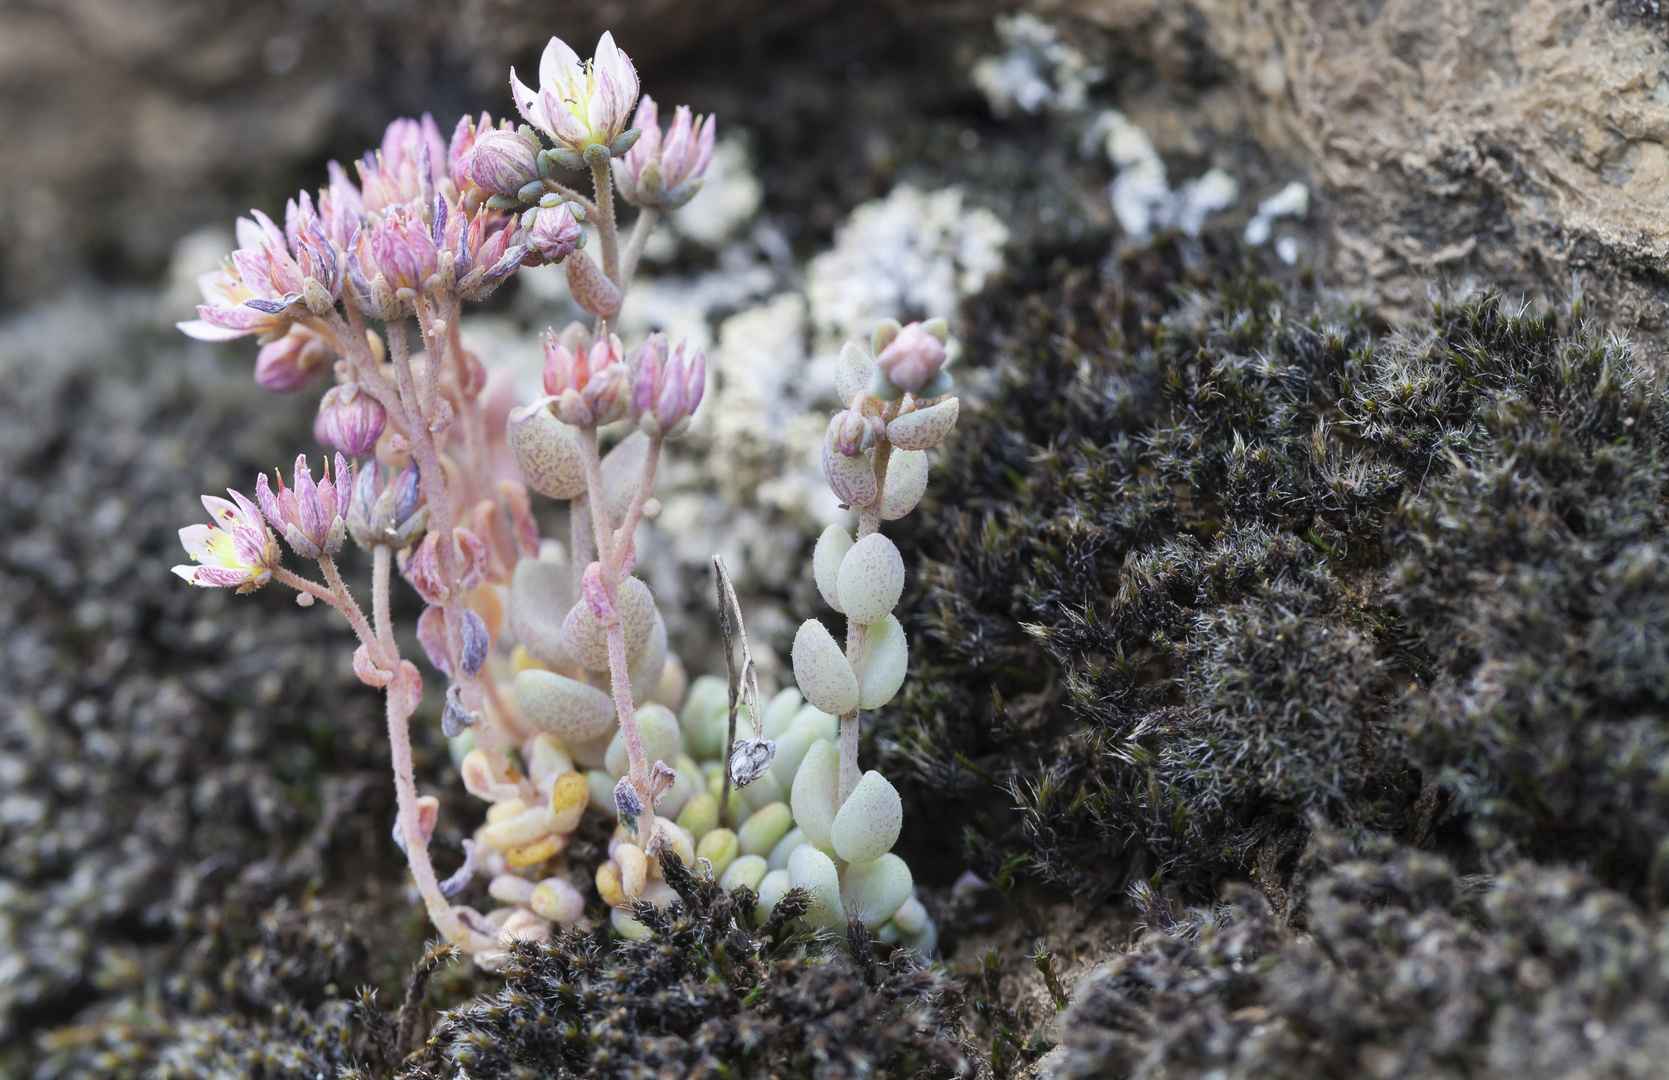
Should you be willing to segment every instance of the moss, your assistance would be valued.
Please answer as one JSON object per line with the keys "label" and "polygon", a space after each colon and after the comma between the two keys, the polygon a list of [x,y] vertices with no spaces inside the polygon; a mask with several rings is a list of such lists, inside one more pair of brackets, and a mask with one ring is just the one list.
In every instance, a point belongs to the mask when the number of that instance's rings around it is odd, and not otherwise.
{"label": "moss", "polygon": [[[1634,888],[1652,876],[1653,838],[1664,834],[1665,723],[1651,712],[1669,690],[1669,599],[1654,537],[1663,511],[1663,406],[1629,349],[1584,324],[1579,308],[1560,320],[1481,293],[1435,304],[1421,325],[1386,335],[1354,307],[1293,282],[1278,284],[1221,252],[1192,264],[1164,245],[1128,253],[1105,283],[1063,265],[1019,277],[980,314],[991,371],[981,400],[940,458],[939,497],[911,539],[925,559],[914,595],[915,654],[930,659],[880,738],[895,767],[913,771],[917,797],[977,801],[994,783],[1009,788],[1018,817],[970,816],[975,863],[1002,884],[1018,866],[1073,890],[1106,893],[1158,873],[1203,897],[1213,880],[1296,850],[1307,812],[1429,845],[1456,813],[1484,855],[1510,843],[1563,858],[1586,857],[1605,880]],[[1269,888],[1289,867],[1263,866]]]}
{"label": "moss", "polygon": [[1217,909],[1180,915],[1080,981],[1074,1002],[1061,1018],[1062,1047],[1043,1072],[1055,1080],[1107,1076],[1203,1078],[1390,1076],[1435,1080],[1461,1077],[1647,1076],[1659,1073],[1669,996],[1663,973],[1669,956],[1669,926],[1582,874],[1516,862],[1490,883],[1466,878],[1443,858],[1375,838],[1350,842],[1326,830],[1307,858],[1309,934],[1295,934],[1256,891],[1235,885]]}
{"label": "moss", "polygon": [[960,1047],[950,1035],[960,1004],[944,978],[906,950],[887,950],[855,924],[842,944],[829,943],[788,931],[786,921],[805,911],[804,893],[789,893],[762,928],[751,929],[754,896],[743,888],[732,894],[692,875],[668,855],[662,866],[682,901],[666,911],[640,902],[635,915],[651,931],[647,940],[610,943],[604,933],[570,928],[547,944],[519,944],[505,973],[505,988],[443,1015],[423,1056],[402,1074],[411,1078],[451,1076],[459,1069],[480,1080],[549,1076],[640,1078],[667,1075],[859,1077],[864,1076],[951,1076],[968,1072]]}

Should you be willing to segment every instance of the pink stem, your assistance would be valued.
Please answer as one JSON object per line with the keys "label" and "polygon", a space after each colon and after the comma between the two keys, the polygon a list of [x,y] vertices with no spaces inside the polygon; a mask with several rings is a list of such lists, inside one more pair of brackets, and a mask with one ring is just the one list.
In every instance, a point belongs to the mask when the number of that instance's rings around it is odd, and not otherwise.
{"label": "pink stem", "polygon": [[272,572],[274,579],[297,590],[340,610],[339,599],[323,586],[308,580],[282,567],[274,567]]}
{"label": "pink stem", "polygon": [[[646,809],[639,819],[639,836],[646,840],[643,830],[653,824],[653,811],[649,797],[649,764],[646,759],[632,701],[623,627],[617,616],[607,630],[611,685],[629,764],[629,775]],[[617,614],[619,609],[619,563],[615,555],[599,452],[596,427],[583,427],[580,442],[585,464],[594,538],[599,555],[601,582],[610,605]]]}
{"label": "pink stem", "polygon": [[617,568],[622,566],[644,508],[654,488],[663,439],[656,437],[651,438],[638,487],[620,526],[615,533],[611,550],[613,565]]}
{"label": "pink stem", "polygon": [[408,721],[418,702],[406,703],[406,676],[398,666],[395,677],[387,689],[387,720],[397,797],[398,821],[410,870],[421,895],[431,922],[449,940],[472,953],[495,947],[498,942],[467,928],[442,893],[421,832],[413,759]]}
{"label": "pink stem", "polygon": [[602,249],[604,273],[616,286],[623,289],[623,284],[620,273],[619,236],[614,210],[610,163],[606,160],[593,165],[593,175],[596,192],[597,213],[596,218]]}

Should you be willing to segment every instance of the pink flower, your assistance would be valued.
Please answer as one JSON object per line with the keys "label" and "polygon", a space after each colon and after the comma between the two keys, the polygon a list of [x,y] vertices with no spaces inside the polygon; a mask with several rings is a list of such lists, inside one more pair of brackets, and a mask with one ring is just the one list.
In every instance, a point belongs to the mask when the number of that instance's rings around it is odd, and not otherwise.
{"label": "pink flower", "polygon": [[366,153],[358,165],[361,178],[365,211],[374,215],[395,206],[413,204],[425,209],[431,204],[439,184],[451,185],[447,173],[448,159],[447,146],[431,116],[425,113],[421,120],[397,119],[389,124],[379,150]]}
{"label": "pink flower", "polygon": [[330,388],[321,400],[314,427],[315,438],[352,458],[366,457],[374,450],[385,425],[386,415],[384,408],[356,382],[347,382]]}
{"label": "pink flower", "polygon": [[228,341],[255,334],[268,341],[275,340],[287,330],[292,320],[286,316],[274,315],[246,305],[246,301],[256,298],[256,294],[244,283],[233,260],[228,256],[221,269],[199,276],[198,286],[207,303],[197,306],[199,319],[179,322],[176,327],[188,336],[203,341]]}
{"label": "pink flower", "polygon": [[283,393],[299,391],[340,354],[340,344],[335,335],[314,321],[291,324],[284,336],[260,347],[254,373],[255,381],[265,388]]}
{"label": "pink flower", "polygon": [[633,124],[643,132],[637,142],[623,157],[614,177],[622,196],[633,205],[667,211],[678,209],[699,191],[713,151],[715,135],[714,117],[693,117],[687,106],[677,106],[672,127],[663,140],[655,102],[644,94]]}
{"label": "pink flower", "polygon": [[463,170],[467,180],[487,193],[514,196],[524,187],[539,180],[537,158],[540,146],[516,131],[490,130],[479,135],[463,163]]}
{"label": "pink flower", "polygon": [[267,582],[282,559],[275,539],[264,523],[258,508],[239,492],[229,489],[233,502],[206,494],[201,501],[212,518],[212,524],[187,526],[179,530],[179,540],[196,565],[176,565],[172,572],[192,584],[202,587],[231,587],[242,593],[251,592]]}
{"label": "pink flower", "polygon": [[321,191],[318,200],[318,212],[321,228],[337,249],[345,254],[351,249],[353,238],[366,216],[362,193],[336,161],[330,161],[327,167],[330,185]]}
{"label": "pink flower", "polygon": [[929,327],[918,321],[904,326],[881,348],[876,362],[880,373],[897,390],[914,394],[926,387],[940,372],[947,358],[943,320],[932,320],[937,325]]}
{"label": "pink flower", "polygon": [[555,397],[556,415],[565,422],[577,426],[602,425],[622,417],[628,404],[628,375],[619,338],[613,334],[586,347],[582,342],[572,351],[554,333],[547,331],[544,337],[545,364],[543,382],[546,393]]}
{"label": "pink flower", "polygon": [[410,317],[417,294],[430,288],[437,269],[437,247],[429,225],[411,207],[397,206],[388,209],[380,221],[360,229],[347,260],[348,273],[361,309],[369,316],[386,320]]}
{"label": "pink flower", "polygon": [[293,551],[301,557],[316,558],[339,551],[346,536],[346,516],[354,484],[351,469],[341,454],[336,457],[336,476],[333,484],[328,459],[324,465],[322,479],[314,484],[305,455],[298,456],[294,468],[294,491],[285,487],[281,474],[274,470],[278,480],[278,492],[274,496],[263,473],[257,480],[257,494],[261,509],[270,523],[282,533]]}
{"label": "pink flower", "polygon": [[199,278],[199,286],[207,303],[198,307],[199,320],[177,323],[179,330],[199,340],[222,341],[253,334],[269,337],[287,329],[291,320],[330,312],[342,293],[343,269],[340,255],[325,233],[305,194],[300,205],[292,202],[289,216],[293,238],[287,236],[260,210],[251,211],[255,220],[240,218],[237,223],[238,247],[220,270]]}
{"label": "pink flower", "polygon": [[441,237],[438,259],[440,277],[454,293],[467,300],[485,300],[527,257],[530,250],[527,232],[519,228],[514,216],[483,208],[471,215],[465,214],[461,202],[449,209],[443,202],[438,206],[434,232]]}
{"label": "pink flower", "polygon": [[584,234],[569,204],[564,203],[554,207],[540,207],[535,213],[533,224],[528,235],[529,243],[543,262],[558,263],[574,252],[584,241]]}
{"label": "pink flower", "polygon": [[460,118],[455,128],[447,149],[447,172],[453,184],[461,195],[467,191],[472,182],[468,175],[465,163],[470,153],[482,136],[495,130],[489,114],[483,111],[478,122],[466,114]]}
{"label": "pink flower", "polygon": [[603,33],[592,60],[583,62],[569,45],[553,36],[541,57],[538,91],[523,84],[511,69],[512,96],[526,121],[546,134],[569,154],[557,156],[571,167],[579,167],[589,146],[598,145],[614,156],[625,152],[631,145],[626,126],[639,92],[639,78],[629,58],[616,47],[611,33]]}
{"label": "pink flower", "polygon": [[666,335],[657,333],[651,335],[638,354],[630,408],[632,418],[644,432],[652,437],[675,438],[687,431],[690,421],[704,394],[706,367],[704,350],[691,347],[687,339],[681,340],[668,357]]}

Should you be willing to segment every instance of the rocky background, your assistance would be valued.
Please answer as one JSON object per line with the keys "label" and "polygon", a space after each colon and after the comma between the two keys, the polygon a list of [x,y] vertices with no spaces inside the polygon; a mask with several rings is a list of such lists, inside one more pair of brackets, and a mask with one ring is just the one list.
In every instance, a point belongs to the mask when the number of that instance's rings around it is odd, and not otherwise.
{"label": "rocky background", "polygon": [[[612,27],[657,97],[717,112],[727,140],[708,192],[678,217],[624,320],[702,337],[714,350],[714,405],[668,472],[663,538],[644,560],[692,669],[713,659],[703,566],[716,549],[744,570],[750,626],[778,645],[812,606],[806,543],[830,512],[807,477],[833,349],[883,316],[952,316],[970,411],[909,531],[912,681],[867,748],[907,794],[905,849],[942,928],[942,973],[849,958],[806,973],[786,954],[777,1004],[702,1006],[811,1055],[771,1068],[1022,1076],[1652,1076],[1664,1057],[1669,659],[1662,280],[1669,170],[1669,24],[1648,4],[1042,0],[1024,9],[983,0],[238,3],[78,0],[0,9],[0,921],[0,1074],[24,1076],[312,1076],[349,1066],[386,1076],[408,1047],[382,1039],[359,986],[396,1006],[425,936],[386,830],[392,803],[376,702],[350,675],[346,630],[269,592],[247,599],[184,589],[166,571],[197,498],[309,446],[307,406],[255,388],[248,349],[195,346],[171,331],[236,212],[273,205],[372,142],[393,115],[506,109],[505,68],[532,65],[550,33],[585,42]],[[443,1051],[482,1077],[535,1068],[524,987],[444,966],[413,1001],[473,1008]],[[534,332],[564,316],[561,285],[530,273],[466,331],[509,364],[532,364]],[[452,851],[472,818],[433,730],[418,762],[428,790],[454,793],[437,846]],[[627,986],[598,969],[628,1020],[594,1039],[651,1037],[653,979]]]}

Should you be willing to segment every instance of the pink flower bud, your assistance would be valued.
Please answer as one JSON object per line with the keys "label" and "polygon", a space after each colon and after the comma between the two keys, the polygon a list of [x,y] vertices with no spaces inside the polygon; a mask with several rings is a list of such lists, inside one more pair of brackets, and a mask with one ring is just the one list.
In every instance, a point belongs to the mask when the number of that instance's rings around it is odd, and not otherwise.
{"label": "pink flower bud", "polygon": [[537,161],[539,147],[516,131],[494,130],[478,136],[463,165],[467,178],[488,193],[513,196],[528,184],[539,179]]}
{"label": "pink flower bud", "polygon": [[255,381],[265,388],[283,393],[299,391],[339,354],[339,344],[333,334],[302,323],[295,323],[290,326],[284,336],[260,347],[254,373]]}
{"label": "pink flower bud", "polygon": [[656,103],[644,94],[633,123],[642,133],[637,142],[621,159],[613,175],[623,198],[634,205],[668,211],[677,209],[689,201],[700,188],[713,151],[715,135],[714,118],[693,116],[687,106],[678,106],[671,129],[663,136],[659,123]]}
{"label": "pink flower bud", "polygon": [[471,215],[465,213],[462,201],[454,205],[439,203],[434,231],[441,238],[437,262],[448,266],[443,283],[464,300],[481,300],[491,294],[528,256],[530,247],[527,233],[519,228],[513,216],[483,208]]}
{"label": "pink flower bud", "polygon": [[319,441],[351,457],[365,457],[373,451],[385,425],[385,409],[357,383],[349,382],[330,388],[322,398],[315,424],[315,435]]}
{"label": "pink flower bud", "polygon": [[372,236],[371,243],[377,264],[392,288],[420,291],[435,270],[436,247],[428,225],[412,208],[401,206],[390,210]]}
{"label": "pink flower bud", "polygon": [[348,273],[361,309],[369,316],[386,320],[409,317],[413,313],[416,293],[428,289],[437,270],[437,247],[430,227],[413,207],[398,206],[388,209],[381,220],[362,227],[347,261]]}
{"label": "pink flower bud", "polygon": [[875,426],[868,417],[854,410],[843,410],[830,419],[828,435],[834,450],[849,457],[858,455],[873,446],[877,440]]}
{"label": "pink flower bud", "polygon": [[627,403],[627,374],[623,362],[623,349],[617,334],[593,343],[587,349],[576,339],[577,350],[572,349],[553,333],[547,330],[544,340],[545,357],[544,386],[546,393],[556,398],[556,414],[565,422],[579,427],[611,422],[621,416]]}
{"label": "pink flower bud", "polygon": [[277,473],[279,491],[272,493],[264,473],[258,478],[257,493],[262,511],[275,529],[279,530],[297,556],[316,558],[339,551],[346,537],[346,519],[354,485],[352,473],[346,459],[339,454],[336,459],[336,476],[333,483],[328,458],[320,482],[314,483],[305,455],[298,456],[293,472],[294,490],[285,487],[281,473]]}
{"label": "pink flower bud", "polygon": [[652,437],[675,438],[687,431],[692,417],[704,394],[706,367],[704,350],[691,347],[687,339],[681,340],[668,358],[665,334],[653,334],[639,351],[633,385],[631,415],[643,431]]}
{"label": "pink flower bud", "polygon": [[422,535],[427,526],[428,509],[423,500],[418,469],[414,463],[389,480],[373,460],[359,470],[347,516],[347,528],[356,541],[367,552],[380,545],[398,549],[405,548]]}
{"label": "pink flower bud", "polygon": [[876,361],[878,369],[893,386],[905,392],[915,393],[936,376],[944,365],[947,356],[943,339],[926,329],[921,322],[913,322],[902,327],[892,339],[881,351]]}
{"label": "pink flower bud", "polygon": [[390,123],[378,151],[366,153],[359,163],[365,212],[375,214],[394,207],[412,203],[428,206],[434,197],[437,184],[447,180],[447,147],[432,117],[426,113],[419,121],[401,117]]}
{"label": "pink flower bud", "polygon": [[573,253],[582,240],[583,232],[568,203],[553,207],[540,207],[535,213],[533,224],[528,233],[527,241],[546,262],[558,263]]}
{"label": "pink flower bud", "polygon": [[459,119],[447,148],[447,173],[461,196],[473,182],[469,176],[465,162],[481,137],[495,129],[489,113],[483,112],[477,122],[466,114]]}

